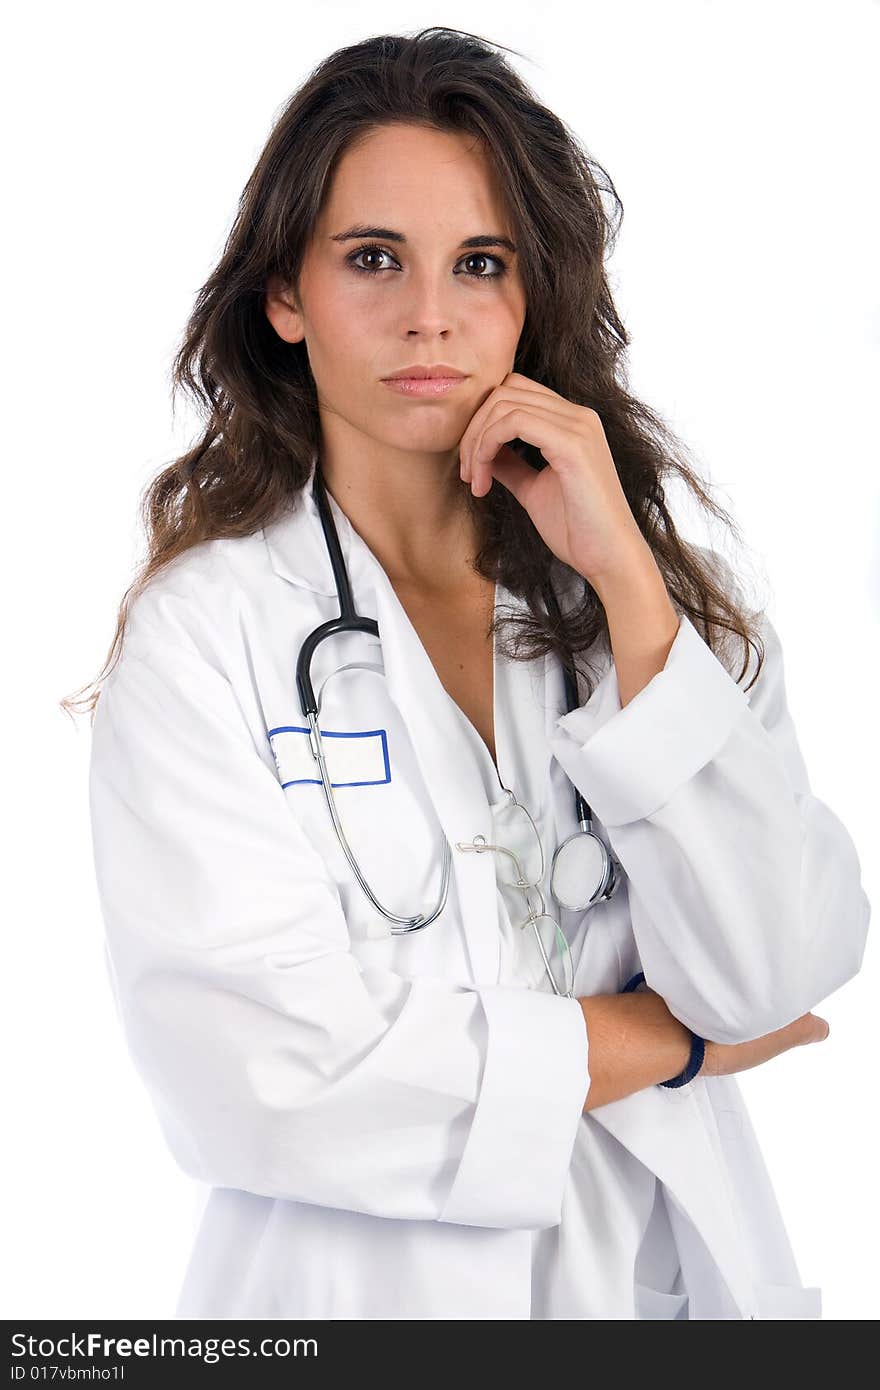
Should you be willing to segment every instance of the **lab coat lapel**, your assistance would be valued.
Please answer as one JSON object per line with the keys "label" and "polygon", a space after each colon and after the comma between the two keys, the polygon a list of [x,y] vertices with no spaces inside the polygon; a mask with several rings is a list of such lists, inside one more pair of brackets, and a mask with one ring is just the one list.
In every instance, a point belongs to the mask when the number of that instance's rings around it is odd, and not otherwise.
{"label": "lab coat lapel", "polygon": [[497,890],[493,856],[463,852],[455,848],[457,841],[469,841],[479,834],[490,838],[491,818],[481,776],[460,729],[451,700],[383,569],[373,557],[374,596],[388,690],[407,727],[424,780],[444,833],[452,848],[452,868],[458,888],[463,927],[476,984],[497,984],[500,968],[500,941],[497,920]]}
{"label": "lab coat lapel", "polygon": [[[383,568],[331,495],[327,493],[350,578],[356,609],[361,615],[377,619],[388,695],[400,711],[410,736],[415,756],[440,824],[452,848],[452,876],[450,897],[457,886],[462,920],[474,981],[478,984],[497,984],[500,971],[500,943],[494,857],[455,850],[455,841],[470,841],[476,835],[490,836],[491,816],[479,770],[462,734],[452,702]],[[274,570],[285,579],[325,595],[337,594],[319,513],[308,483],[296,499],[294,507],[263,530]],[[440,930],[445,926],[443,913],[437,921]]]}
{"label": "lab coat lapel", "polygon": [[[545,815],[545,852],[555,848],[552,838],[555,826],[552,814],[548,814],[552,755],[548,737],[557,716],[564,712],[561,672],[557,686],[551,653],[531,661],[510,659],[498,652],[499,640],[496,635],[494,722],[498,771],[504,785],[512,790],[533,815]],[[496,586],[496,610],[500,617],[528,614],[529,609],[525,599],[509,590],[499,582]]]}

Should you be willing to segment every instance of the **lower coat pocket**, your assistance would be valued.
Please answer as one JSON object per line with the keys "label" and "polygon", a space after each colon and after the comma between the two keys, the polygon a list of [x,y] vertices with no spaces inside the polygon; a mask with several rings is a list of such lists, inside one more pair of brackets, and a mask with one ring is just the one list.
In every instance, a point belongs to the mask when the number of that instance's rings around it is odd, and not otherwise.
{"label": "lower coat pocket", "polygon": [[688,1315],[688,1295],[684,1293],[664,1293],[637,1282],[634,1287],[635,1291],[635,1315],[638,1320],[685,1319]]}

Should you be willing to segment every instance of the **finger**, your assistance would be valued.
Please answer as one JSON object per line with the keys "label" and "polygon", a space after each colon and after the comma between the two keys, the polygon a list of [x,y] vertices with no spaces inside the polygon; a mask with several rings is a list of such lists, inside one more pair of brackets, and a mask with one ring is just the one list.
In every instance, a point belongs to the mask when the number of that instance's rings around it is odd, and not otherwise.
{"label": "finger", "polygon": [[808,1012],[769,1036],[777,1036],[787,1047],[804,1045],[816,1041],[824,1040],[828,1035],[830,1031],[827,1020]]}
{"label": "finger", "polygon": [[499,393],[504,389],[503,383],[491,390],[472,416],[459,441],[459,461],[462,480],[468,483],[472,483],[472,459],[474,447],[478,440],[484,424],[493,408],[500,398]]}
{"label": "finger", "polygon": [[528,493],[540,475],[533,467],[506,445],[502,445],[489,470],[489,487],[494,476],[514,497],[523,507],[527,507]]}
{"label": "finger", "polygon": [[484,496],[492,486],[496,462],[500,464],[508,457],[519,458],[508,446],[510,440],[518,437],[517,421],[520,417],[521,406],[514,406],[502,414],[498,414],[484,430],[477,445],[472,452],[469,470],[471,487],[474,496]]}
{"label": "finger", "polygon": [[524,389],[532,394],[554,399],[562,406],[567,406],[576,412],[583,408],[551,388],[520,373],[511,372],[502,384],[505,389]]}
{"label": "finger", "polygon": [[531,402],[533,406],[546,408],[550,402],[554,402],[560,414],[576,419],[581,409],[548,388],[541,387],[521,376],[518,380],[529,384],[525,386],[510,386],[506,382],[491,391],[469,421],[459,443],[460,474],[463,480],[469,483],[473,481],[473,463],[475,455],[479,453],[483,432],[496,416],[512,404],[527,404]]}
{"label": "finger", "polygon": [[739,1044],[720,1044],[707,1041],[706,1048],[707,1054],[712,1053],[704,1061],[705,1073],[727,1074],[736,1073],[762,1064],[795,1047],[822,1040],[828,1036],[830,1031],[827,1021],[808,1012],[781,1028],[759,1037]]}
{"label": "finger", "polygon": [[826,1019],[808,1012],[803,1018],[808,1021],[805,1025],[805,1034],[804,1041],[808,1043],[822,1041],[829,1037],[830,1027]]}
{"label": "finger", "polygon": [[471,472],[471,484],[475,496],[483,496],[491,487],[493,461],[502,445],[517,437],[538,448],[550,464],[555,457],[561,458],[572,454],[579,441],[573,441],[571,423],[557,412],[546,408],[516,404],[486,427],[481,438],[479,446],[472,459]]}

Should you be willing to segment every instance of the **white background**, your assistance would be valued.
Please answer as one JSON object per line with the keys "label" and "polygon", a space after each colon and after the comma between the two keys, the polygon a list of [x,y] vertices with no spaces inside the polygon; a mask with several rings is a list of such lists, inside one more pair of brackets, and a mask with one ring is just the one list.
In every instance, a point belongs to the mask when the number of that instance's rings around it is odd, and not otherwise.
{"label": "white background", "polygon": [[[510,61],[610,172],[626,210],[609,273],[618,308],[631,335],[631,387],[678,430],[741,527],[784,644],[789,701],[815,792],[838,813],[858,845],[868,897],[879,897],[872,827],[877,822],[878,456],[877,131],[878,5],[848,0],[819,4],[625,0],[615,3],[352,4],[212,3],[30,5],[8,23],[5,109],[4,511],[7,678],[3,996],[5,1105],[3,1317],[170,1317],[204,1193],[174,1166],[122,1042],[104,969],[87,809],[88,719],[74,725],[57,702],[98,673],[112,640],[117,605],[143,553],[135,506],[146,481],[186,448],[196,425],[182,407],[171,421],[169,365],[194,298],[220,250],[240,192],[280,107],[314,64],[335,48],[373,34],[447,23],[524,52]],[[831,1023],[830,1039],[739,1076],[791,1235],[803,1282],[822,1286],[825,1318],[871,1319],[880,1311],[873,1257],[878,1234],[875,1022],[878,951],[871,935],[862,973],[816,1010]]]}

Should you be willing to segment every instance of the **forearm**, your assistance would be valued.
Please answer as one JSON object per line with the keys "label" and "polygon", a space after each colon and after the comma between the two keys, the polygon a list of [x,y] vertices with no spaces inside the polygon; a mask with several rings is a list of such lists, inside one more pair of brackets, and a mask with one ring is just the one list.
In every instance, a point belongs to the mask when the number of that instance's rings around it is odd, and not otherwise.
{"label": "forearm", "polygon": [[588,996],[579,998],[587,1027],[590,1085],[584,1107],[587,1111],[678,1075],[684,1069],[690,1055],[691,1037],[688,1028],[672,1015],[661,997],[653,991]]}
{"label": "forearm", "polygon": [[673,606],[661,574],[646,544],[628,563],[622,563],[617,572],[590,580],[605,610],[622,709],[665,667],[671,647],[679,629],[680,619]]}
{"label": "forearm", "polygon": [[[580,999],[588,1034],[590,1086],[584,1110],[592,1109],[678,1075],[690,1057],[691,1037],[689,1029],[671,1014],[662,997],[653,991],[584,997]],[[665,666],[680,623],[651,550],[644,542],[633,553],[622,554],[617,569],[590,580],[606,612],[621,707],[625,707]]]}

